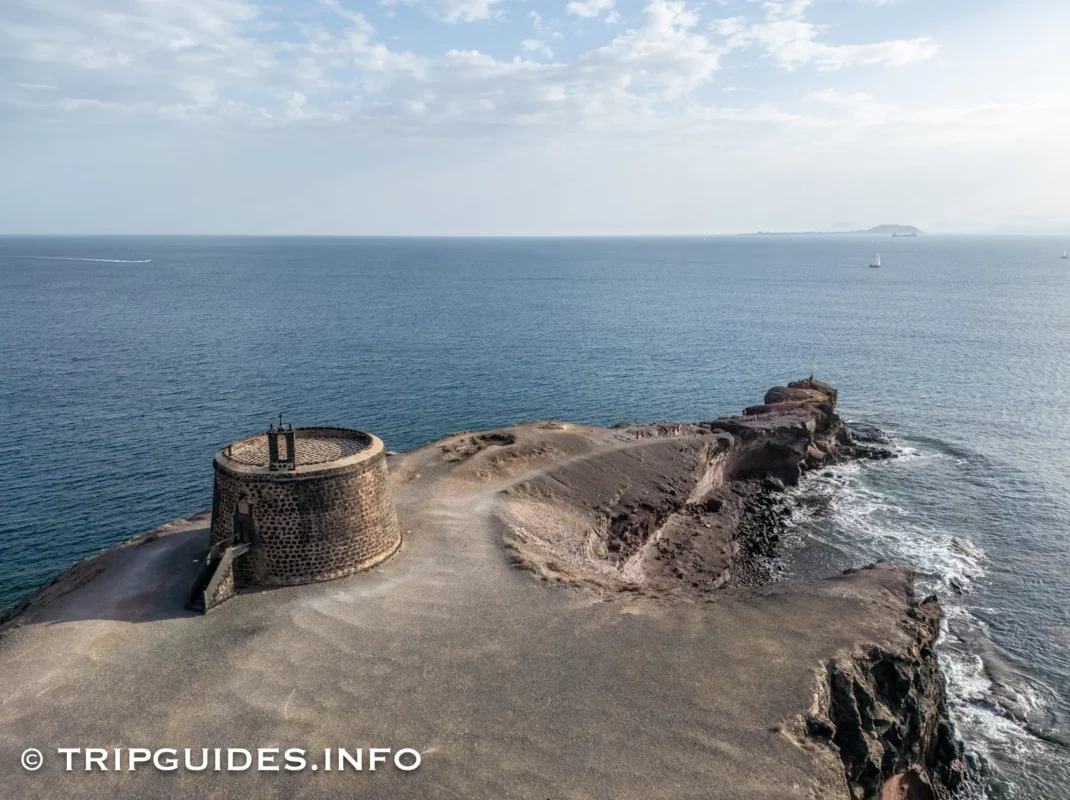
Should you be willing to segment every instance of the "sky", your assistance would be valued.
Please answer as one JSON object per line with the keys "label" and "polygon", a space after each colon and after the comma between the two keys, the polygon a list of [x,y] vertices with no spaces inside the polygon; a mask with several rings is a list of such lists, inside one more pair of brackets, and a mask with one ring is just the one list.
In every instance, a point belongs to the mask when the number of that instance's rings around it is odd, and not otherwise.
{"label": "sky", "polygon": [[933,231],[1070,230],[1070,2],[1053,0],[301,0],[1,0],[0,25],[0,234],[70,234],[653,235],[819,230],[900,222]]}

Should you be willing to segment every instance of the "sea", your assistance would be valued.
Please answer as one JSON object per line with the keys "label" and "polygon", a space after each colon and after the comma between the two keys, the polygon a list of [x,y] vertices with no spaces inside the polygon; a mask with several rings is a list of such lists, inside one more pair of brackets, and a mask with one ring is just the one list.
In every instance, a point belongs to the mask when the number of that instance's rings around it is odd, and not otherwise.
{"label": "sea", "polygon": [[9,607],[81,558],[211,504],[213,452],[232,440],[264,430],[280,413],[295,426],[332,425],[369,429],[398,452],[456,432],[544,418],[606,425],[626,421],[698,421],[738,412],[773,386],[813,374],[838,388],[843,417],[887,432],[898,459],[850,464],[809,476],[796,490],[781,579],[819,578],[880,559],[899,559],[917,568],[919,594],[937,593],[947,614],[939,649],[957,733],[989,768],[989,798],[1070,799],[1070,263],[1060,259],[1068,237],[838,235],[654,238],[0,237],[0,446],[5,464],[0,517],[0,608]]}

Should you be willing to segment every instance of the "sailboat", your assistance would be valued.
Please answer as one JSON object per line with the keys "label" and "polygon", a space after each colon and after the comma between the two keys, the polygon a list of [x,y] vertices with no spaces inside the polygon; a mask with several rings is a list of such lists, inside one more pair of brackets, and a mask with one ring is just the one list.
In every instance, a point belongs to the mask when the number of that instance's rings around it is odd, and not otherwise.
{"label": "sailboat", "polygon": [[1066,259],[1070,258],[1070,251],[1067,250],[1069,249],[1064,249],[1064,252],[1061,257],[1062,259]]}
{"label": "sailboat", "polygon": [[878,253],[874,262],[870,264],[870,268],[881,268],[881,262],[879,253]]}

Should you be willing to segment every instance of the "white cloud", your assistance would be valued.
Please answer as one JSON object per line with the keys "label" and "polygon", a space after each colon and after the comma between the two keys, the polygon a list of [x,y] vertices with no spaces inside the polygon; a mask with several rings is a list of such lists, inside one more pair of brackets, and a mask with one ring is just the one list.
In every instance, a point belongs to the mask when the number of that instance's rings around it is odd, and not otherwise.
{"label": "white cloud", "polygon": [[418,7],[431,17],[450,23],[465,22],[472,22],[490,19],[501,13],[499,5],[503,0],[380,0],[380,4],[387,5],[399,2]]}
{"label": "white cloud", "polygon": [[87,109],[115,109],[120,107],[119,104],[104,101],[97,98],[63,98],[57,101],[57,105],[64,110],[73,111],[77,111]]}
{"label": "white cloud", "polygon": [[705,36],[694,31],[699,22],[697,13],[678,0],[654,0],[645,9],[646,23],[638,28],[629,30],[614,38],[611,43],[584,56],[581,61],[587,68],[612,72],[628,85],[634,85],[656,90],[664,99],[672,99],[683,95],[709,80],[719,66],[719,58],[726,51],[722,47],[715,45]]}
{"label": "white cloud", "polygon": [[534,72],[547,69],[547,65],[517,57],[510,61],[502,61],[476,50],[449,50],[445,55],[445,67],[454,69],[454,75],[459,70],[477,79],[495,78],[527,72]]}
{"label": "white cloud", "polygon": [[218,100],[217,84],[213,79],[203,76],[190,76],[179,81],[179,88],[187,94],[193,102],[199,105],[212,105]]}
{"label": "white cloud", "polygon": [[[1026,24],[1008,10],[997,23],[950,12],[938,20],[942,59],[908,70],[846,70],[861,64],[891,66],[929,60],[939,48],[933,39],[860,33],[887,30],[909,15],[911,27],[929,24],[902,4],[876,9],[864,0],[801,2],[643,0],[619,28],[606,28],[617,9],[602,7],[592,18],[566,12],[567,3],[397,1],[390,8],[364,0],[321,0],[298,7],[249,0],[4,0],[0,4],[0,156],[13,200],[0,207],[8,226],[127,226],[151,205],[127,200],[143,192],[117,192],[111,207],[87,177],[96,164],[108,166],[108,185],[190,185],[167,193],[174,203],[141,228],[183,225],[344,232],[393,230],[496,233],[523,224],[526,232],[722,229],[802,228],[856,215],[882,217],[897,196],[921,227],[932,208],[1013,205],[1039,215],[1059,201],[1070,167],[1064,144],[1070,133],[1070,101],[1061,72],[1067,11]],[[35,209],[24,199],[43,178],[65,188]],[[444,22],[402,25],[419,12]],[[768,67],[797,70],[786,79]],[[739,204],[740,191],[756,200]]]}
{"label": "white cloud", "polygon": [[832,105],[843,106],[855,106],[873,101],[873,96],[867,93],[860,93],[845,94],[833,89],[824,89],[810,92],[806,96],[807,99],[821,101]]}
{"label": "white cloud", "polygon": [[[862,97],[834,96],[829,89],[812,93],[807,110],[768,105],[755,93],[752,108],[724,109],[708,105],[700,90],[713,80],[725,55],[754,45],[788,68],[807,63],[826,69],[856,63],[898,63],[912,58],[901,41],[864,45],[824,45],[820,29],[804,19],[810,0],[763,3],[758,19],[733,18],[702,24],[703,5],[676,0],[649,0],[638,23],[603,39],[603,43],[564,61],[555,61],[556,22],[529,8],[528,17],[544,34],[511,42],[521,55],[507,61],[475,47],[445,47],[437,53],[422,54],[386,45],[356,0],[321,0],[298,20],[281,21],[270,8],[244,0],[113,0],[109,11],[90,9],[75,0],[9,0],[9,9],[0,14],[0,46],[13,70],[8,85],[25,90],[0,100],[27,109],[57,108],[72,111],[280,125],[318,120],[362,124],[365,131],[399,124],[405,131],[442,132],[453,137],[511,126],[635,130],[669,129],[682,118],[690,125],[716,124],[821,125],[833,109],[852,117],[861,113]],[[497,0],[390,0],[413,4],[447,22],[493,17]],[[612,0],[574,0],[573,16],[615,20]],[[26,86],[64,86],[51,100],[42,92],[31,103]],[[881,118],[873,104],[865,109],[875,120]]]}
{"label": "white cloud", "polygon": [[522,42],[522,47],[525,52],[531,52],[538,53],[548,58],[553,59],[553,51],[544,41],[532,39],[527,39]]}
{"label": "white cloud", "polygon": [[321,0],[319,16],[279,30],[276,21],[260,17],[260,8],[242,0],[115,0],[108,10],[88,8],[72,0],[13,0],[0,14],[0,49],[8,58],[2,68],[27,85],[63,86],[68,96],[52,106],[71,111],[100,110],[177,119],[245,119],[260,125],[269,120],[345,119],[363,104],[362,93],[388,91],[399,79],[418,82],[426,78],[429,60],[411,52],[394,50],[377,41],[375,28],[360,14],[337,0]]}
{"label": "white cloud", "polygon": [[764,18],[757,22],[752,22],[742,16],[716,20],[711,28],[726,38],[731,48],[740,49],[756,44],[783,67],[790,70],[811,64],[822,70],[833,70],[862,65],[900,66],[933,58],[940,52],[940,47],[931,37],[891,40],[869,44],[849,44],[833,45],[818,41],[823,28],[805,20],[806,11],[812,4],[812,0],[791,0],[787,2],[763,2]]}
{"label": "white cloud", "polygon": [[567,13],[579,16],[585,18],[596,18],[603,12],[610,12],[614,8],[615,0],[571,0],[566,7]]}

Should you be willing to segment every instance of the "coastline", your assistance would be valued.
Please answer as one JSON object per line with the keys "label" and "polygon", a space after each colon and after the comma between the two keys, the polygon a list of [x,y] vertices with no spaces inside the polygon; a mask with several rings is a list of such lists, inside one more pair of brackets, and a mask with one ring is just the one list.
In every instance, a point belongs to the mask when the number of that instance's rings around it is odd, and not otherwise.
{"label": "coastline", "polygon": [[[762,558],[776,548],[779,496],[805,469],[816,469],[849,457],[880,457],[878,450],[854,441],[835,413],[835,391],[814,382],[773,391],[743,415],[693,425],[620,426],[609,430],[565,423],[531,423],[486,433],[458,434],[391,458],[389,467],[407,539],[400,556],[364,576],[284,591],[246,593],[205,620],[176,612],[170,606],[204,530],[204,512],[143,535],[80,563],[24,602],[24,607],[0,626],[0,663],[19,660],[29,647],[68,648],[72,637],[97,641],[99,626],[114,627],[121,653],[144,646],[138,642],[146,635],[182,657],[191,642],[221,650],[259,673],[279,663],[275,646],[241,646],[233,634],[255,621],[258,640],[284,641],[311,632],[314,646],[325,641],[352,654],[353,633],[384,643],[384,657],[396,641],[390,634],[414,638],[410,656],[445,674],[432,682],[443,696],[473,677],[502,681],[520,693],[500,700],[506,707],[528,709],[541,730],[569,735],[558,716],[533,711],[523,680],[539,680],[526,662],[551,650],[563,674],[586,675],[580,684],[560,691],[600,720],[592,729],[602,736],[615,735],[622,696],[644,693],[639,705],[661,720],[720,727],[723,737],[710,740],[719,757],[704,777],[725,784],[719,796],[796,796],[791,786],[822,786],[822,797],[878,797],[888,786],[908,797],[942,796],[968,779],[961,745],[955,742],[948,719],[942,676],[932,646],[939,629],[939,605],[913,597],[913,571],[892,563],[809,584],[769,584]],[[583,691],[583,683],[600,683],[589,669],[612,655],[628,662],[627,648],[661,641],[664,663],[655,651],[601,686]],[[750,760],[713,744],[751,739],[769,769],[767,783],[745,787]],[[312,682],[322,685],[345,662],[313,655],[308,665],[282,661]],[[703,714],[696,714],[695,697],[659,686],[658,674],[667,668],[686,684],[714,680],[701,691]],[[377,696],[404,718],[431,713],[425,693],[417,709],[401,708],[399,690],[374,679]],[[57,709],[37,708],[21,666],[13,683],[18,705],[42,714],[46,726]],[[460,796],[488,796],[489,786],[467,785],[455,762],[443,773]],[[122,658],[97,676],[109,683],[121,672],[137,682],[147,676]],[[380,659],[375,651],[359,655],[365,677],[393,662],[410,679],[405,663]],[[262,734],[280,724],[272,715],[229,728],[245,735]],[[604,549],[588,547],[590,531],[602,530],[582,516],[595,511],[605,521]],[[540,759],[554,761],[549,741],[535,748],[537,758],[512,765],[526,776]],[[375,629],[375,617],[359,620],[371,602],[400,618]],[[456,650],[492,644],[490,665],[469,661]],[[759,664],[775,663],[776,687],[746,678]],[[582,633],[579,655],[561,649],[571,625]],[[321,627],[307,616],[325,614],[343,626],[345,636]],[[556,513],[557,540],[532,524]],[[341,702],[323,726],[342,735]],[[505,620],[520,622],[521,640],[501,633]],[[169,716],[195,720],[196,713],[177,704]],[[478,728],[492,706],[464,717]],[[653,761],[667,774],[676,751]],[[206,678],[206,689],[217,692],[226,678]],[[584,531],[583,553],[569,532]],[[488,597],[500,605],[497,614],[485,612]],[[306,719],[305,733],[318,732],[316,719]],[[349,687],[350,702],[363,695],[360,687]],[[433,632],[423,612],[445,629]],[[517,562],[546,580],[536,582]]]}

